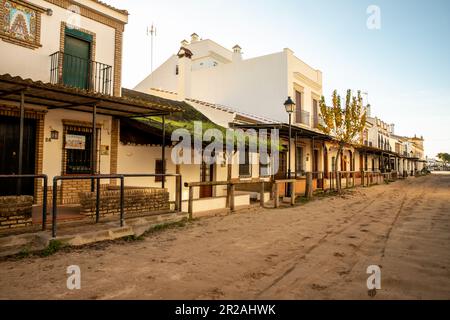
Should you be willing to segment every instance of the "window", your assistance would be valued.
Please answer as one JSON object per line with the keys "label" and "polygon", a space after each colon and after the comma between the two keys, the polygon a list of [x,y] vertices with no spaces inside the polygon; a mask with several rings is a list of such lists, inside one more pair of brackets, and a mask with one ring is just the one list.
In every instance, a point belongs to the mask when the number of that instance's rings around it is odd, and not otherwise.
{"label": "window", "polygon": [[295,156],[296,161],[296,166],[295,168],[297,177],[298,176],[302,176],[304,172],[303,163],[303,147],[296,146],[296,158]]}
{"label": "window", "polygon": [[250,158],[250,154],[248,150],[246,149],[244,153],[244,163],[240,163],[242,162],[240,155],[239,158],[239,176],[242,177],[251,177],[251,171]]}
{"label": "window", "polygon": [[269,165],[270,161],[270,156],[266,153],[264,153],[260,155],[260,175],[261,177],[265,177],[270,176],[270,169]]}
{"label": "window", "polygon": [[[155,162],[155,174],[164,174],[163,161],[161,159],[157,159]],[[162,182],[164,177],[158,176],[156,177],[155,178],[155,182]],[[166,162],[165,163],[166,165]],[[165,182],[165,179],[164,180]]]}
{"label": "window", "polygon": [[[69,174],[90,174],[93,168],[95,173],[98,166],[94,165],[92,169],[92,128],[72,126],[65,126],[64,129],[65,134],[64,137],[64,158],[65,160],[64,173]],[[100,129],[97,129],[97,138],[96,163],[99,163],[98,155],[99,155],[98,149],[100,145]]]}
{"label": "window", "polygon": [[302,93],[298,91],[295,92],[296,96],[295,100],[296,106],[296,111],[295,118],[297,123],[302,123]]}
{"label": "window", "polygon": [[335,163],[336,157],[332,157],[332,172],[334,172],[336,168]]}
{"label": "window", "polygon": [[179,75],[179,65],[176,65],[176,67],[175,74],[178,75]]}
{"label": "window", "polygon": [[318,104],[318,100],[314,99],[313,100],[313,126],[314,128],[318,128],[319,120]]}

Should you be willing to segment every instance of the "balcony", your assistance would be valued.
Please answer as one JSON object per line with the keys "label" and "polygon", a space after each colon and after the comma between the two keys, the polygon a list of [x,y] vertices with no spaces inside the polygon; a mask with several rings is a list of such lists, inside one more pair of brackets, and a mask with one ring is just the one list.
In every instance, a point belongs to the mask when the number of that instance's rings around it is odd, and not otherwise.
{"label": "balcony", "polygon": [[85,59],[60,52],[56,52],[50,56],[51,60],[50,81],[53,84],[57,84],[82,89],[89,91],[108,95],[112,95],[112,79],[113,75],[111,66],[94,61]]}
{"label": "balcony", "polygon": [[305,125],[310,126],[310,112],[305,111],[301,110],[296,112],[296,122]]}

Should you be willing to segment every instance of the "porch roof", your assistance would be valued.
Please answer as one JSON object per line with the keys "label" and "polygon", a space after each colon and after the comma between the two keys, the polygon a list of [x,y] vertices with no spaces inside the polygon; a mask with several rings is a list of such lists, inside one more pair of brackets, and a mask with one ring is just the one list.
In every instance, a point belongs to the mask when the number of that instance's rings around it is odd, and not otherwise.
{"label": "porch roof", "polygon": [[365,153],[382,154],[386,154],[398,157],[404,157],[393,151],[384,150],[374,147],[363,145],[359,145],[355,147],[358,151],[367,152]]}
{"label": "porch roof", "polygon": [[[284,123],[268,123],[246,124],[242,124],[230,123],[230,127],[234,128],[247,129],[264,129],[268,130],[273,129],[278,129],[281,137],[288,137],[289,133],[289,125]],[[292,133],[292,139],[296,136],[299,138],[312,138],[322,140],[330,140],[330,141],[334,140],[332,137],[325,134],[297,126],[298,125],[291,125]]]}
{"label": "porch roof", "polygon": [[17,103],[21,103],[21,92],[24,92],[26,104],[47,107],[47,109],[66,109],[92,113],[93,106],[96,105],[97,113],[100,114],[121,117],[130,117],[164,115],[174,112],[179,112],[183,111],[183,103],[153,96],[144,100],[137,97],[125,95],[121,97],[106,95],[76,88],[72,88],[60,85],[41,82],[19,77],[14,77],[9,74],[0,75],[0,100]]}

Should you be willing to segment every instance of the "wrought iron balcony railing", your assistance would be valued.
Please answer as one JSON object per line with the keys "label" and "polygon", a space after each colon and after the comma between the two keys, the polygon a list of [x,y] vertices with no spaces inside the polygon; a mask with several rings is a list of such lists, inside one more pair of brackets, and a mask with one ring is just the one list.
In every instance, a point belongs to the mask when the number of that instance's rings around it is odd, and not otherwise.
{"label": "wrought iron balcony railing", "polygon": [[60,84],[65,86],[83,89],[94,92],[110,95],[112,94],[112,79],[113,75],[111,66],[105,64],[71,55],[58,51],[50,56],[51,60],[50,81],[53,84]]}

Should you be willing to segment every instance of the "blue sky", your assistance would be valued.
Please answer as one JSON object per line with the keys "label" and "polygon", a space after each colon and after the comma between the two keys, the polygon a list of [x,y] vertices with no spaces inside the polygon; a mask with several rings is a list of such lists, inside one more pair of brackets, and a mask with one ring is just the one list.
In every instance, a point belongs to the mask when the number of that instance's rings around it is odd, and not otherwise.
{"label": "blue sky", "polygon": [[[337,89],[344,94],[347,88],[368,92],[373,114],[387,122],[396,124],[396,133],[402,135],[423,135],[426,141],[426,154],[433,157],[439,152],[450,152],[450,1],[442,0],[419,1],[415,0],[338,0],[240,0],[192,0],[188,1],[172,0],[157,1],[131,0],[105,0],[110,4],[130,11],[129,23],[126,27],[124,48],[123,85],[132,88],[150,72],[150,41],[146,34],[146,26],[154,23],[157,28],[154,64],[158,66],[179,49],[180,41],[188,38],[191,33],[196,32],[203,38],[209,38],[229,48],[238,43],[244,50],[244,59],[280,51],[286,47],[291,48],[300,59],[323,72],[324,94],[328,100],[333,89]],[[366,11],[369,5],[377,5],[381,11],[381,30],[370,30],[365,23],[369,17]]]}

